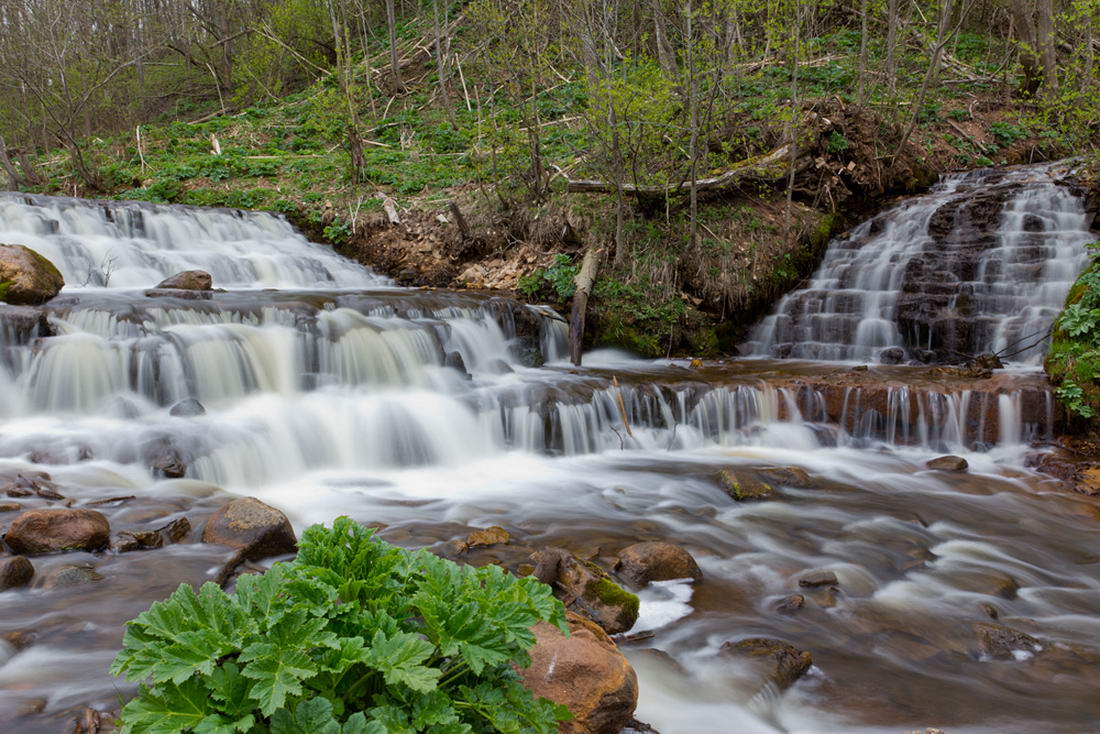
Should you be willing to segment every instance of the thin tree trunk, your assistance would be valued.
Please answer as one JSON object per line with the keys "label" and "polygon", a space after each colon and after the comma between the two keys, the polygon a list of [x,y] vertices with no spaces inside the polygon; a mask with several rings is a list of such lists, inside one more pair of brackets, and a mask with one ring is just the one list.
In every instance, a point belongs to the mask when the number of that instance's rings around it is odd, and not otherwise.
{"label": "thin tree trunk", "polygon": [[446,81],[442,31],[439,6],[439,0],[432,0],[435,43],[435,56],[439,88],[442,102],[448,117],[453,120],[453,113]]}
{"label": "thin tree trunk", "polygon": [[592,247],[586,251],[580,268],[574,280],[575,288],[570,315],[569,330],[570,359],[575,366],[581,366],[583,339],[588,299],[596,277],[601,253],[599,249]]}
{"label": "thin tree trunk", "polygon": [[861,0],[861,30],[859,60],[858,79],[857,98],[860,105],[864,104],[866,100],[866,83],[867,67],[869,4],[868,0]]}
{"label": "thin tree trunk", "polygon": [[394,0],[386,0],[386,6],[387,28],[390,51],[390,62],[391,72],[396,92],[402,92],[406,89],[401,76],[400,64],[398,56],[396,30],[396,17]]}
{"label": "thin tree trunk", "polygon": [[1038,0],[1037,37],[1042,64],[1043,78],[1043,92],[1049,98],[1053,98],[1058,92],[1057,60],[1055,46],[1056,41],[1055,37],[1053,15],[1053,0]]}
{"label": "thin tree trunk", "polygon": [[13,164],[9,156],[3,136],[0,136],[0,164],[10,181],[10,187],[15,190],[21,189],[26,183]]}
{"label": "thin tree trunk", "polygon": [[897,72],[897,41],[899,22],[899,0],[888,0],[887,5],[888,24],[886,46],[886,67],[887,83],[891,92],[896,92]]}

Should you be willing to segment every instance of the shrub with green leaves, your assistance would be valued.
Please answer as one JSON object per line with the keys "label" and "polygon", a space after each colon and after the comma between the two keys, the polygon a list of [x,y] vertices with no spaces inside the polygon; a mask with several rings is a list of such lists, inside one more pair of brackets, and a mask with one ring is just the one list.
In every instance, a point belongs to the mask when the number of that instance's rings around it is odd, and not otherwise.
{"label": "shrub with green leaves", "polygon": [[277,564],[264,574],[242,576],[233,595],[208,582],[197,592],[187,584],[131,621],[111,672],[142,683],[139,694],[122,708],[122,732],[134,734],[380,734],[553,733],[569,711],[532,694],[522,686],[513,665],[526,666],[535,640],[530,627],[543,620],[567,631],[563,608],[547,586],[532,578],[516,578],[497,567],[460,566],[424,551],[409,552],[374,538],[373,533],[347,518],[338,518],[331,529],[316,525],[304,531],[295,561]]}
{"label": "shrub with green leaves", "polygon": [[1071,415],[1085,420],[1100,415],[1100,242],[1089,246],[1093,263],[1080,275],[1068,294],[1065,308],[1054,325],[1051,344],[1045,363],[1045,368],[1055,388],[1055,394]]}

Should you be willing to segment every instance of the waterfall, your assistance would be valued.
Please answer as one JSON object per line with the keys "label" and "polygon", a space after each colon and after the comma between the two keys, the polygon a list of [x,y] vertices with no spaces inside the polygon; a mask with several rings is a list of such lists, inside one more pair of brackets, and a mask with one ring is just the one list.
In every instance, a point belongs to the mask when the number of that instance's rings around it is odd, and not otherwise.
{"label": "waterfall", "polygon": [[857,226],[850,233],[831,242],[821,264],[806,286],[785,296],[753,332],[743,351],[760,356],[822,360],[951,362],[987,352],[1002,352],[1012,361],[1037,365],[1045,351],[1044,338],[1078,272],[1088,260],[1084,245],[1092,240],[1082,198],[1055,182],[1059,168],[1046,166],[1006,170],[983,170],[946,177],[926,195],[908,199]]}

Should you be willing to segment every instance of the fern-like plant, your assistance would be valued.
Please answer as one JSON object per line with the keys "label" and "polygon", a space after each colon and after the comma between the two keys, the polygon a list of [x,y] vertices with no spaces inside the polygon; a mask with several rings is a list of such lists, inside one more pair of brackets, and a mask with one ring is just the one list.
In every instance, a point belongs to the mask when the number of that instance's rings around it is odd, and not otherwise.
{"label": "fern-like plant", "polygon": [[130,622],[111,673],[142,683],[139,694],[121,709],[123,734],[468,734],[485,732],[551,734],[570,713],[547,699],[536,700],[521,683],[512,665],[527,666],[534,639],[530,627],[544,620],[567,632],[563,608],[547,586],[532,578],[516,578],[496,567],[462,567],[424,551],[410,552],[374,538],[373,533],[347,518],[338,518],[331,529],[316,525],[304,531],[295,561],[277,564],[264,574],[242,576],[233,595],[208,582],[197,592],[187,583]]}

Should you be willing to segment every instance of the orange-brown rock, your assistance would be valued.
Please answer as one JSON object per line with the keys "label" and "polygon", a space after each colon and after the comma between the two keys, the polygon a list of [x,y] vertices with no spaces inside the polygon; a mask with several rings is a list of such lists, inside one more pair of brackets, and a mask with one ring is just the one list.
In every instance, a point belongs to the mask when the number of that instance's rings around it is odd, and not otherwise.
{"label": "orange-brown rock", "polygon": [[573,715],[573,720],[560,723],[561,734],[617,734],[631,722],[638,699],[638,683],[636,673],[614,643],[598,625],[574,613],[567,613],[571,636],[567,638],[554,626],[541,622],[533,628],[537,643],[531,650],[531,665],[520,672],[524,685],[538,697],[543,697],[567,707]]}
{"label": "orange-brown rock", "polygon": [[812,666],[812,655],[808,652],[799,650],[782,641],[766,638],[750,638],[734,642],[727,642],[722,645],[721,652],[724,656],[735,657],[751,662],[758,666],[762,678],[773,683],[781,690],[785,690],[806,672]]}
{"label": "orange-brown rock", "polygon": [[243,552],[243,559],[254,560],[295,552],[297,547],[293,526],[282,512],[250,496],[231,501],[213,514],[205,526],[202,537],[204,543],[219,544],[239,549]]}
{"label": "orange-brown rock", "polygon": [[85,509],[54,508],[26,511],[13,520],[5,539],[9,547],[18,554],[39,554],[70,550],[96,551],[108,544],[110,530],[107,518],[101,512]]}

